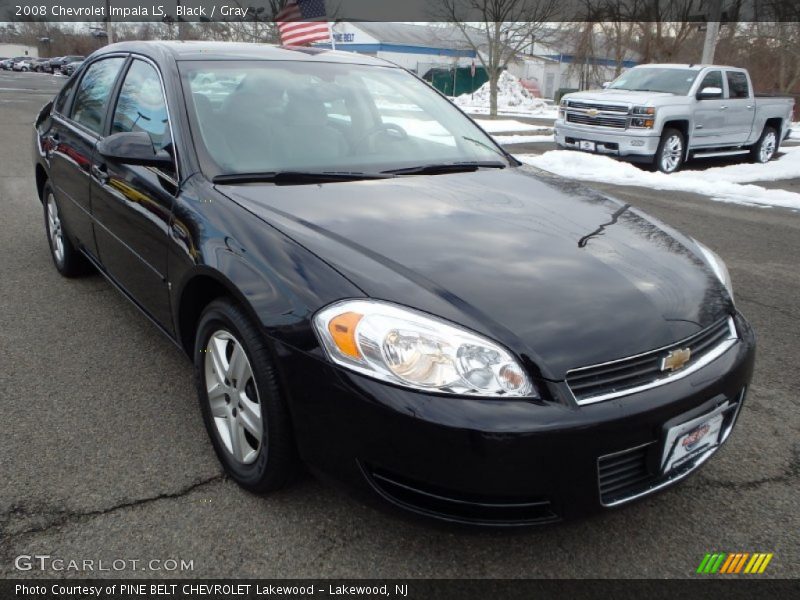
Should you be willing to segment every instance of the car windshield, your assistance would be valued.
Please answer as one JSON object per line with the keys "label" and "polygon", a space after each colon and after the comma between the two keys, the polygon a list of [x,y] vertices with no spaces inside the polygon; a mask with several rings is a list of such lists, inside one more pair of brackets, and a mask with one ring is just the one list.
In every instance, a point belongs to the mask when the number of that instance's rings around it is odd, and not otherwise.
{"label": "car windshield", "polygon": [[458,110],[425,83],[400,68],[323,62],[284,61],[184,61],[179,64],[194,138],[205,173],[210,176],[250,173],[321,172],[344,174],[373,174],[391,170],[463,163],[491,163],[495,166],[508,166],[508,160],[494,142]]}
{"label": "car windshield", "polygon": [[634,68],[623,74],[610,85],[609,89],[658,92],[662,92],[680,95],[687,95],[699,72],[698,70],[690,69],[664,68]]}

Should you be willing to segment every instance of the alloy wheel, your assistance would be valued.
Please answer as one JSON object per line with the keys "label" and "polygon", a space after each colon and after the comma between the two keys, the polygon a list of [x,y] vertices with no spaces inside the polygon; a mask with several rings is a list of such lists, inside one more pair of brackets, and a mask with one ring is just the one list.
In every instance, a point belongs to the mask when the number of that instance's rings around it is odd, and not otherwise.
{"label": "alloy wheel", "polygon": [[681,162],[683,151],[683,144],[679,135],[671,135],[665,142],[662,149],[661,160],[661,164],[663,172],[672,173],[677,169]]}
{"label": "alloy wheel", "polygon": [[227,330],[217,330],[210,337],[206,346],[204,365],[207,397],[210,407],[210,413],[220,440],[230,455],[239,463],[249,464],[255,461],[264,446],[264,431],[261,404],[255,382],[251,365],[242,343]]}
{"label": "alloy wheel", "polygon": [[776,135],[773,131],[769,131],[765,136],[762,142],[759,152],[759,156],[760,162],[765,163],[769,161],[774,155],[776,147]]}
{"label": "alloy wheel", "polygon": [[50,240],[51,250],[58,265],[63,265],[65,253],[64,244],[63,232],[56,202],[52,192],[47,197],[47,215],[48,233]]}

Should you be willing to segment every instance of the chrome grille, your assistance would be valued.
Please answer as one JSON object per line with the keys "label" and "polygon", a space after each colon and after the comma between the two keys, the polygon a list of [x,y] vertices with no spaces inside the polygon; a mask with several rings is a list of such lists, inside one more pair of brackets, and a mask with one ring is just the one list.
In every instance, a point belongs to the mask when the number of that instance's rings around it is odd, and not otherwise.
{"label": "chrome grille", "polygon": [[[686,376],[712,361],[726,351],[735,343],[737,336],[732,317],[722,319],[691,337],[663,348],[632,357],[601,364],[572,370],[567,373],[566,381],[578,404],[589,404],[630,394]],[[662,370],[662,363],[670,351],[689,347],[691,351],[691,358],[682,368],[673,372]]]}
{"label": "chrome grille", "polygon": [[567,112],[567,121],[574,123],[593,126],[599,126],[625,129],[627,122],[627,118],[623,117],[595,116],[589,116],[588,114],[580,113],[575,113]]}
{"label": "chrome grille", "polygon": [[616,112],[624,114],[628,114],[629,108],[623,105],[603,104],[573,100],[568,101],[568,108],[577,108],[587,110],[592,109],[607,112]]}

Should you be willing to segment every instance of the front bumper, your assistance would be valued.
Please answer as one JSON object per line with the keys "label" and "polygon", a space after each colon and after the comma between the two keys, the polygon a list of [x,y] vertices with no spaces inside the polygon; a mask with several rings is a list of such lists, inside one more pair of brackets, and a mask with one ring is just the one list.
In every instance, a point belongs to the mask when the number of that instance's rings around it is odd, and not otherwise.
{"label": "front bumper", "polygon": [[587,141],[596,143],[596,153],[615,155],[634,161],[649,161],[655,156],[660,140],[659,135],[653,130],[634,130],[630,129],[618,130],[610,128],[575,125],[562,120],[556,120],[554,134],[556,144],[564,148],[579,149],[579,141]]}
{"label": "front bumper", "polygon": [[[300,454],[310,466],[373,497],[377,496],[412,512],[450,521],[494,525],[528,525],[578,517],[633,500],[682,479],[711,456],[719,445],[664,476],[660,472],[660,461],[665,435],[665,425],[686,421],[728,403],[720,443],[726,439],[737,418],[752,374],[755,352],[754,334],[744,318],[736,315],[739,342],[702,370],[669,384],[632,395],[590,405],[577,406],[564,382],[538,382],[547,387],[549,401],[496,400],[439,396],[399,388],[337,368],[324,360],[278,344]],[[598,473],[616,467],[608,462],[617,458],[636,465],[633,480],[610,491]]]}

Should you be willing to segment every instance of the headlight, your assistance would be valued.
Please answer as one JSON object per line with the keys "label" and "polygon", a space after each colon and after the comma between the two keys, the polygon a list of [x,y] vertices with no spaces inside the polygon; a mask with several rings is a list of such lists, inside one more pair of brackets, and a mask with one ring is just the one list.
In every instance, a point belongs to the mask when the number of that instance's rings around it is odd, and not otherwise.
{"label": "headlight", "polygon": [[320,311],[313,319],[315,329],[328,355],[333,362],[363,374],[396,384],[421,390],[475,396],[538,396],[534,386],[521,366],[508,351],[487,339],[439,319],[414,310],[383,302],[368,300],[346,300],[334,304]]}
{"label": "headlight", "polygon": [[632,111],[634,115],[647,115],[654,116],[656,112],[655,107],[638,106],[634,106]]}
{"label": "headlight", "polygon": [[721,281],[728,291],[733,300],[733,290],[732,283],[729,272],[723,260],[714,252],[703,244],[695,240],[694,240],[706,261],[720,281]]}

